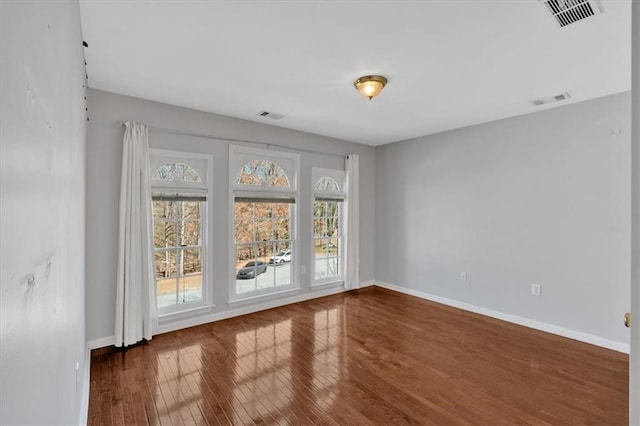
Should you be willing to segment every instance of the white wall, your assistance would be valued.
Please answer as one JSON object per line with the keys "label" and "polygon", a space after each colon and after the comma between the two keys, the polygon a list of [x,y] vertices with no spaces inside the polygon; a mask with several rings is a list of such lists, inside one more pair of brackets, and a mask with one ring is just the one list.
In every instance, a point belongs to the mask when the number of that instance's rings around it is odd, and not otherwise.
{"label": "white wall", "polygon": [[[630,209],[630,93],[624,93],[531,114],[382,146],[376,149],[375,280],[420,292],[592,336],[599,341],[621,349],[628,348],[629,332],[621,323],[622,314],[629,309]],[[531,283],[542,284],[542,297],[531,296]],[[467,272],[467,281],[461,281],[459,273]]]}
{"label": "white wall", "polygon": [[[374,148],[315,135],[217,115],[96,90],[89,90],[90,117],[88,155],[87,261],[87,308],[88,312],[87,335],[92,346],[110,346],[114,327],[118,205],[123,130],[118,123],[128,120],[140,121],[150,126],[194,134],[222,136],[226,138],[261,141],[303,149],[337,154],[341,156],[302,153],[300,166],[299,239],[299,264],[310,267],[311,247],[311,167],[344,169],[344,154],[360,154],[361,180],[361,281],[373,280],[374,170]],[[172,134],[150,130],[150,143],[151,147],[212,154],[214,158],[214,204],[212,209],[213,241],[214,298],[215,310],[196,321],[219,318],[226,313],[234,312],[228,304],[229,237],[228,232],[228,143],[203,138]],[[300,276],[301,296],[308,297],[315,292],[310,289],[310,273]]]}
{"label": "white wall", "polygon": [[0,170],[1,248],[0,262],[1,337],[0,424],[78,424],[86,415],[88,388],[85,329],[84,277],[85,265],[85,156],[86,152],[85,77],[78,1],[52,2],[3,2],[1,6],[1,166]]}
{"label": "white wall", "polygon": [[640,426],[640,1],[636,0],[632,5],[632,122],[632,221],[631,292],[633,323],[631,342],[630,375],[630,424]]}

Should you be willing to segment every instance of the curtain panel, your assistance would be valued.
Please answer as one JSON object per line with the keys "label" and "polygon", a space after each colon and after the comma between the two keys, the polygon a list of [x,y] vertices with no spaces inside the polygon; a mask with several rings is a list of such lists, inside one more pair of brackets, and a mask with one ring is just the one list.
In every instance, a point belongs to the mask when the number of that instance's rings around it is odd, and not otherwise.
{"label": "curtain panel", "polygon": [[133,345],[144,339],[150,340],[157,327],[157,318],[155,298],[153,251],[152,205],[150,186],[150,170],[148,128],[143,124],[132,122],[126,122],[123,143],[119,224],[119,240],[115,334],[115,346],[120,347]]}

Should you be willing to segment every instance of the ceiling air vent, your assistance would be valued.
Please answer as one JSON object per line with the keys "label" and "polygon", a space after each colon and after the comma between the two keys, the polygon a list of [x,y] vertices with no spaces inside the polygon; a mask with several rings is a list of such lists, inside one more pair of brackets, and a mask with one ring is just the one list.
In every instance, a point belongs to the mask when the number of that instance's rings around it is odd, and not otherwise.
{"label": "ceiling air vent", "polygon": [[272,119],[277,120],[281,119],[285,117],[286,116],[282,114],[265,111],[262,111],[257,114],[258,115],[262,117],[266,117]]}
{"label": "ceiling air vent", "polygon": [[531,103],[531,104],[535,106],[539,106],[552,103],[562,101],[571,98],[570,94],[566,92],[564,93],[553,96],[542,98],[535,99],[529,102]]}
{"label": "ceiling air vent", "polygon": [[593,16],[602,12],[602,9],[596,0],[539,0],[546,5],[546,7],[555,19],[559,26],[563,27]]}

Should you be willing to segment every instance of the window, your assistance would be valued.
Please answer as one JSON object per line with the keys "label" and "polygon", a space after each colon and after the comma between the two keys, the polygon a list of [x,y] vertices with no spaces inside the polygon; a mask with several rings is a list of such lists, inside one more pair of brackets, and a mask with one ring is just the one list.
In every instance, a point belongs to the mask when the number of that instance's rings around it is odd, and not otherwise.
{"label": "window", "polygon": [[207,202],[210,165],[210,157],[200,155],[158,150],[152,150],[152,189],[156,298],[159,314],[168,314],[211,304],[206,276],[207,218]]}
{"label": "window", "polygon": [[312,174],[314,185],[313,192],[314,196],[313,211],[313,273],[314,285],[333,283],[343,280],[344,259],[343,250],[344,244],[342,226],[345,175],[345,171],[314,168]]}
{"label": "window", "polygon": [[293,154],[243,148],[239,147],[230,147],[230,180],[233,184],[231,192],[233,209],[232,217],[233,237],[233,267],[234,275],[232,279],[231,300],[268,294],[296,287],[294,270],[295,260],[295,223],[296,181],[298,156]]}
{"label": "window", "polygon": [[245,200],[249,202],[235,201],[235,233],[236,255],[236,293],[241,294],[290,285],[291,281],[291,250],[292,246],[291,231],[291,204],[285,203],[257,202]]}
{"label": "window", "polygon": [[157,303],[159,308],[194,302],[202,300],[202,261],[203,257],[202,214],[204,207],[204,199],[190,198],[183,196],[168,198],[162,195],[153,195],[154,224],[154,244],[156,271],[156,283]]}
{"label": "window", "polygon": [[269,186],[276,187],[291,187],[287,176],[283,169],[277,164],[268,160],[260,159],[262,160],[252,160],[243,165],[239,173],[237,174],[235,182],[236,184]]}
{"label": "window", "polygon": [[152,178],[154,180],[177,181],[188,182],[201,182],[201,178],[195,169],[186,164],[173,162],[174,163],[167,163],[157,169]]}

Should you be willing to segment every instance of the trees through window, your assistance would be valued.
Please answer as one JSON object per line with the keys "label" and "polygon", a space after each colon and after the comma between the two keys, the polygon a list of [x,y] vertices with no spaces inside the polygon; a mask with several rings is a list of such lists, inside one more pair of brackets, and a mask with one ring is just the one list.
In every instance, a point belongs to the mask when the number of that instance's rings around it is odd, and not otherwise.
{"label": "trees through window", "polygon": [[312,173],[314,185],[313,220],[313,266],[314,280],[315,284],[331,283],[341,280],[343,276],[344,257],[343,252],[343,236],[342,225],[344,194],[344,171],[314,168]]}
{"label": "trees through window", "polygon": [[260,185],[276,187],[290,187],[289,180],[284,170],[277,164],[269,160],[261,159],[252,160],[243,165],[235,180],[235,184],[250,185]]}
{"label": "trees through window", "polygon": [[236,294],[243,294],[285,286],[290,286],[292,282],[291,276],[292,240],[291,230],[292,214],[292,204],[288,203],[248,201],[236,201],[234,205],[235,214],[236,274]]}
{"label": "trees through window", "polygon": [[207,304],[208,285],[205,273],[207,269],[206,246],[208,179],[208,170],[211,160],[207,156],[158,150],[152,150],[152,184],[155,276],[157,311],[162,315]]}
{"label": "trees through window", "polygon": [[[260,297],[298,287],[296,221],[298,194],[298,154],[233,146],[229,149],[230,243],[229,300],[233,302],[249,298]],[[199,307],[213,304],[210,279],[213,260],[208,249],[208,213],[211,201],[212,158],[206,155],[157,150],[152,150],[152,190],[156,289],[158,311],[162,315]],[[311,230],[304,224],[304,233],[311,232],[311,262],[309,266],[312,286],[334,284],[344,280],[344,239],[343,212],[345,197],[345,172],[340,170],[312,168]]]}
{"label": "trees through window", "polygon": [[154,220],[154,245],[156,272],[156,283],[157,303],[159,308],[179,305],[202,300],[203,272],[202,215],[204,201],[183,199],[165,199],[161,196],[154,196],[153,204]]}
{"label": "trees through window", "polygon": [[233,235],[234,267],[235,275],[232,287],[232,299],[262,294],[266,294],[295,286],[295,281],[293,265],[295,260],[295,204],[297,196],[295,185],[297,162],[297,155],[282,153],[275,154],[271,151],[249,150],[238,147],[232,147],[230,155],[230,181],[234,182],[233,189]]}

